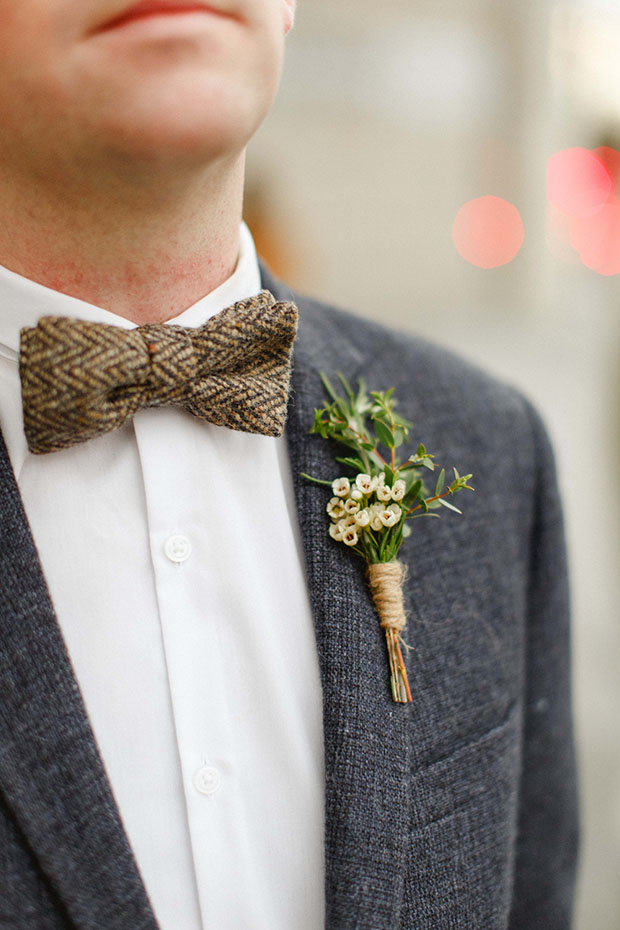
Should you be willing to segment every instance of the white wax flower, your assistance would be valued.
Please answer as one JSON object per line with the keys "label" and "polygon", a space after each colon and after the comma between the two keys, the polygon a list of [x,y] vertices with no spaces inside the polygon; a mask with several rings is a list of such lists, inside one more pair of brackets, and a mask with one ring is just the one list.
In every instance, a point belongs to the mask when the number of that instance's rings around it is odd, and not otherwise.
{"label": "white wax flower", "polygon": [[376,494],[379,500],[379,501],[386,502],[390,501],[392,499],[391,494],[391,490],[389,486],[384,484],[385,485],[378,486],[376,490]]}
{"label": "white wax flower", "polygon": [[364,509],[355,514],[355,521],[358,527],[363,527],[368,526],[371,518],[370,513],[368,509]]}
{"label": "white wax flower", "polygon": [[359,501],[362,500],[363,496],[364,496],[362,492],[356,487],[351,490],[350,495],[351,499]]}
{"label": "white wax flower", "polygon": [[343,477],[337,479],[332,482],[332,488],[333,492],[336,496],[341,498],[345,497],[349,494],[350,488],[350,483],[348,477]]}
{"label": "white wax flower", "polygon": [[396,504],[392,504],[391,506],[380,513],[379,518],[382,524],[387,527],[393,526],[400,520],[402,512],[401,508]]}
{"label": "white wax flower", "polygon": [[355,516],[349,515],[338,521],[338,526],[340,526],[344,531],[356,525]]}
{"label": "white wax flower", "polygon": [[405,492],[406,485],[404,480],[400,479],[393,483],[391,493],[391,497],[393,501],[399,501],[403,499]]}
{"label": "white wax flower", "polygon": [[350,514],[356,514],[360,509],[360,505],[359,501],[353,499],[349,499],[345,502],[344,507],[345,511]]}
{"label": "white wax flower", "polygon": [[354,546],[357,544],[359,537],[357,532],[354,528],[349,528],[343,535],[342,541],[349,546]]}
{"label": "white wax flower", "polygon": [[343,503],[341,499],[337,497],[332,497],[326,508],[327,512],[333,520],[338,520],[345,512]]}
{"label": "white wax flower", "polygon": [[329,532],[331,537],[337,541],[342,541],[343,537],[343,529],[337,524],[332,523],[329,528]]}
{"label": "white wax flower", "polygon": [[372,477],[367,474],[361,473],[356,476],[355,482],[358,489],[368,496],[377,486],[377,477],[370,478]]}

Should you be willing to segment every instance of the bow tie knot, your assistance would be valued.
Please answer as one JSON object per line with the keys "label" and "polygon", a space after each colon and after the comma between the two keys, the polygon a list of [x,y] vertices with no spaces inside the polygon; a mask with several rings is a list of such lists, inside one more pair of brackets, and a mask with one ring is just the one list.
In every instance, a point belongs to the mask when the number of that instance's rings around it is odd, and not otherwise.
{"label": "bow tie knot", "polygon": [[60,450],[123,425],[141,408],[171,404],[183,406],[195,416],[233,429],[276,436],[283,432],[291,371],[291,351],[297,328],[297,308],[291,303],[279,302],[266,290],[218,313],[196,330],[168,324],[146,324],[129,331],[110,325],[56,317],[42,317],[36,327],[21,330],[20,368],[25,430],[30,452],[41,453]]}
{"label": "bow tie knot", "polygon": [[140,327],[135,331],[141,342],[140,349],[147,354],[144,358],[146,378],[142,384],[136,384],[136,389],[140,396],[139,407],[184,403],[191,394],[198,372],[197,358],[191,334],[181,327],[169,326],[162,324],[147,324]]}

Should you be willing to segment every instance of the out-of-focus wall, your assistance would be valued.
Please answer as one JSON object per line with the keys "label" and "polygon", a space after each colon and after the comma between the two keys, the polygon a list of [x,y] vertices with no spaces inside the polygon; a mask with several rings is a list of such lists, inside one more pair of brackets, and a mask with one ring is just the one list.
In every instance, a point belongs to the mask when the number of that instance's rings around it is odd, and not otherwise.
{"label": "out-of-focus wall", "polygon": [[[553,152],[573,146],[595,147],[620,132],[620,72],[601,71],[604,56],[589,32],[600,35],[620,60],[620,6],[607,0],[516,0],[499,3],[489,0],[299,0],[297,25],[291,35],[280,100],[251,148],[248,210],[271,261],[297,287],[372,317],[442,342],[523,389],[542,411],[555,443],[564,498],[573,577],[575,702],[582,793],[583,841],[576,930],[620,930],[620,635],[617,620],[620,586],[619,428],[620,275],[601,277],[548,242],[545,188],[547,160]],[[455,250],[450,234],[454,217],[463,202],[487,194],[499,195],[519,207],[525,228],[525,245],[511,264],[485,271],[466,263]]]}

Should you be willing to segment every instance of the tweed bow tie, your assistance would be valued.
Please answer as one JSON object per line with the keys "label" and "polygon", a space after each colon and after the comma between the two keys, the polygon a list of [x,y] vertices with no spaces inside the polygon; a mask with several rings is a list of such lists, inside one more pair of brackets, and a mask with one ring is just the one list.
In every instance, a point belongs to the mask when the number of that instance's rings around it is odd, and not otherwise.
{"label": "tweed bow tie", "polygon": [[121,426],[141,408],[169,404],[182,406],[197,417],[232,429],[278,436],[283,432],[290,380],[292,345],[296,335],[298,315],[295,304],[277,301],[267,290],[257,295],[239,302],[217,314],[197,329],[161,324],[147,324],[128,331],[115,326],[59,317],[43,317],[35,327],[21,329],[20,369],[25,432],[30,452],[38,454],[61,450]]}

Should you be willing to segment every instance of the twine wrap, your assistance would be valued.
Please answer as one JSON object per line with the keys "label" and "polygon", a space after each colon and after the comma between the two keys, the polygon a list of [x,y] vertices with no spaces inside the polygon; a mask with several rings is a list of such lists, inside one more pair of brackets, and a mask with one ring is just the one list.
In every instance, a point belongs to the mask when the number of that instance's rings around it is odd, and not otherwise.
{"label": "twine wrap", "polygon": [[403,595],[403,585],[406,575],[406,566],[397,560],[384,563],[374,563],[368,565],[368,573],[371,592],[379,617],[382,629],[393,630],[400,634],[406,625]]}

